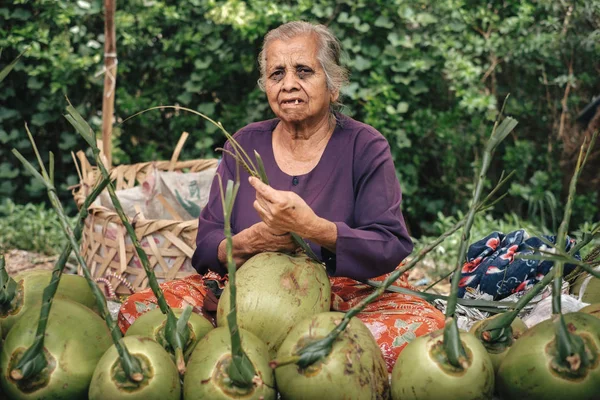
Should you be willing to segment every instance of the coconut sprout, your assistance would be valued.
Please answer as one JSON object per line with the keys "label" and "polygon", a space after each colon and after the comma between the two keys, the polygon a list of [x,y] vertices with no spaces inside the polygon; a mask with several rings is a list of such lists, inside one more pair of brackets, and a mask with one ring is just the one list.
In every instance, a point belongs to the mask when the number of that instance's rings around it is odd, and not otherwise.
{"label": "coconut sprout", "polygon": [[46,328],[43,347],[37,347],[42,355],[34,360],[45,364],[39,372],[29,378],[18,376],[17,366],[38,338],[37,332],[42,305],[32,306],[12,327],[4,342],[0,356],[1,369],[0,382],[7,399],[86,399],[89,385],[96,365],[104,353],[111,346],[111,337],[106,325],[102,318],[85,306],[67,299],[55,298],[46,320]]}
{"label": "coconut sprout", "polygon": [[[408,344],[399,357],[392,373],[392,394],[394,399],[438,399],[441,392],[445,399],[468,399],[491,398],[494,388],[494,372],[492,362],[485,349],[471,334],[459,331],[455,316],[462,265],[466,254],[471,228],[483,188],[486,174],[491,162],[494,151],[498,145],[517,125],[517,121],[508,116],[500,123],[498,118],[492,130],[491,136],[486,144],[470,207],[463,228],[456,265],[452,279],[452,288],[446,312],[446,325],[443,330],[419,338]],[[421,374],[419,379],[412,379],[415,370]],[[429,381],[436,382],[435,389],[429,387]],[[413,364],[415,354],[421,354]]]}
{"label": "coconut sprout", "polygon": [[[104,296],[92,278],[85,261],[79,251],[77,240],[81,235],[81,228],[89,205],[95,199],[91,196],[86,199],[84,206],[80,212],[77,232],[74,232],[68,222],[54,186],[53,161],[53,156],[50,152],[50,174],[45,168],[38,151],[34,140],[29,130],[26,129],[39,163],[41,174],[16,150],[12,150],[26,168],[46,186],[50,201],[57,213],[63,232],[68,239],[69,243],[58,262],[53,272],[53,278],[48,287],[44,292],[43,306],[40,315],[36,340],[10,372],[12,378],[16,380],[31,378],[36,375],[48,365],[43,352],[45,331],[49,313],[62,273],[62,268],[71,249],[74,252],[90,288],[95,295],[97,307],[109,328],[113,341],[118,350],[126,376],[131,380],[139,382],[142,378],[140,364],[135,358],[131,356],[122,342],[122,335],[116,324],[109,313]],[[104,186],[110,186],[108,180],[105,176],[103,180],[91,194],[96,197]]]}
{"label": "coconut sprout", "polygon": [[[136,354],[131,354],[125,344],[120,331],[110,314],[104,296],[94,281],[80,252],[74,234],[67,220],[53,185],[53,156],[50,157],[50,175],[46,172],[30,132],[28,132],[43,174],[38,173],[18,152],[15,153],[26,167],[46,185],[51,202],[57,213],[64,233],[68,238],[72,249],[86,279],[96,298],[97,305],[110,331],[114,350],[103,357],[104,363],[96,365],[87,373],[81,374],[81,378],[87,379],[83,394],[79,393],[83,387],[65,385],[58,394],[50,392],[49,397],[61,395],[86,398],[94,370],[108,364],[105,370],[95,373],[96,381],[92,381],[94,399],[106,399],[105,394],[112,393],[108,398],[117,398],[123,396],[130,398],[145,398],[158,379],[163,387],[167,382],[163,377],[172,375],[178,376],[178,370],[162,346],[151,344],[147,341],[135,342]],[[8,367],[12,379],[20,382],[23,378],[23,364],[30,374],[33,368],[43,368],[38,373],[29,377],[35,381],[40,380],[40,376],[50,375],[52,370],[52,355],[35,353],[41,349],[45,349],[43,342],[44,333],[37,334],[36,343],[27,350],[21,359],[16,356],[9,358],[13,364]],[[173,387],[163,394],[173,393],[172,397],[162,397],[175,399],[179,398],[180,386],[177,377]],[[38,328],[45,330],[48,317],[42,314]],[[59,366],[69,362],[69,357],[60,356]],[[184,330],[180,325],[186,324],[187,320],[179,319],[177,329]],[[110,189],[110,179],[105,176],[103,180]],[[26,362],[21,361],[30,354],[31,359]],[[18,388],[26,392],[26,387],[21,388],[17,381]],[[65,367],[66,375],[69,376],[69,368]],[[97,362],[98,358],[89,357],[92,361]],[[92,203],[88,197],[85,204]],[[98,385],[107,387],[97,389]],[[48,387],[57,387],[55,383]],[[108,382],[101,380],[107,377]],[[86,341],[78,339],[79,343]],[[164,362],[165,357],[170,362]],[[73,394],[75,388],[79,391]],[[69,350],[65,344],[65,351]],[[56,378],[52,382],[59,382]],[[103,348],[101,354],[107,349]],[[131,395],[132,390],[136,396]],[[87,211],[87,207],[81,211]],[[120,393],[119,397],[114,394]]]}
{"label": "coconut sprout", "polygon": [[[68,296],[75,301],[79,301],[88,306],[92,306],[91,302],[95,302],[95,297],[83,288],[74,290],[76,285],[82,286],[78,278],[73,277],[71,284],[64,284],[65,288],[61,290],[60,282],[64,266],[65,266],[72,249],[72,243],[68,242],[58,258],[49,280],[46,272],[33,272],[20,283],[11,278],[4,270],[0,271],[0,320],[4,326],[4,335],[7,334],[15,318],[20,312],[19,308],[26,309],[26,305],[41,300],[44,306],[42,316],[47,316],[53,298],[58,289],[59,294]],[[56,191],[53,186],[53,171],[52,167],[49,175],[45,169],[30,132],[26,124],[26,130],[34,148],[39,163],[42,167],[42,175],[15,150],[13,151],[30,172],[46,185],[50,195],[55,197]],[[76,227],[72,232],[75,242],[79,240],[82,232],[83,222],[87,215],[87,209],[110,181],[101,179],[85,201],[79,213]],[[40,342],[37,346],[43,346],[43,337],[45,318],[41,318],[40,335]],[[32,288],[31,292],[39,292],[36,296],[30,300],[26,301],[28,297],[34,297],[33,293],[24,293],[24,286]],[[43,300],[39,293],[44,285],[49,287],[44,291]],[[34,367],[30,374],[39,371],[39,367]],[[25,371],[25,375],[29,376],[29,372]],[[33,354],[39,354],[38,350]],[[27,356],[25,360],[31,359]]]}
{"label": "coconut sprout", "polygon": [[[139,316],[127,330],[125,337],[132,336],[137,336],[148,337],[156,341],[165,348],[169,347],[165,332],[166,328],[167,318],[159,309],[153,309]],[[192,312],[192,307],[189,306],[185,309],[173,308],[173,311],[178,318],[178,321],[186,321],[190,329],[190,335],[189,342],[186,346],[184,357],[185,361],[187,362],[196,345],[201,338],[214,328],[213,324],[206,318],[198,314]],[[184,312],[190,315],[181,317]]]}
{"label": "coconut sprout", "polygon": [[[165,328],[165,338],[169,345],[166,350],[174,354],[178,370],[182,375],[185,371],[185,360],[184,353],[186,349],[186,345],[190,345],[190,329],[185,319],[180,323],[165,299],[149,261],[147,255],[141,246],[134,229],[128,218],[125,214],[118,198],[113,183],[107,185],[108,192],[116,211],[130,238],[137,255],[143,267],[148,278],[149,285],[153,293],[156,297],[161,312],[167,316],[167,322]],[[100,150],[97,145],[93,131],[87,123],[72,105],[69,103],[65,117],[86,141],[91,149],[99,169],[103,178],[110,181],[110,176],[101,159]],[[184,314],[181,316],[189,318],[189,314]]]}
{"label": "coconut sprout", "polygon": [[[558,230],[556,247],[548,254],[543,254],[537,257],[554,261],[552,295],[552,318],[537,325],[526,332],[508,352],[498,371],[498,390],[504,398],[514,398],[543,399],[551,397],[555,399],[594,399],[600,391],[600,320],[588,314],[579,312],[563,315],[561,309],[561,294],[563,267],[566,262],[574,262],[583,269],[595,276],[600,275],[584,262],[580,262],[571,255],[564,252],[566,240],[578,178],[597,137],[595,132],[584,156],[585,141],[582,146],[574,173],[570,183],[568,196],[562,221]],[[528,370],[527,379],[518,376]]]}

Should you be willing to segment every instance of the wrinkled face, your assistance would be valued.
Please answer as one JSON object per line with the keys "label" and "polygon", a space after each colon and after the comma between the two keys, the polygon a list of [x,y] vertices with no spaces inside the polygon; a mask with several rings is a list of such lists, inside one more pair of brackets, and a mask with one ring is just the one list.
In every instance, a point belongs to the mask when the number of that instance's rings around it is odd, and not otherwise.
{"label": "wrinkled face", "polygon": [[327,87],[325,74],[317,58],[318,44],[315,35],[302,35],[286,41],[276,40],[269,45],[266,50],[266,74],[265,87],[269,104],[274,112],[282,121],[290,123],[314,123],[328,116],[330,102],[337,100],[338,93],[331,93]]}

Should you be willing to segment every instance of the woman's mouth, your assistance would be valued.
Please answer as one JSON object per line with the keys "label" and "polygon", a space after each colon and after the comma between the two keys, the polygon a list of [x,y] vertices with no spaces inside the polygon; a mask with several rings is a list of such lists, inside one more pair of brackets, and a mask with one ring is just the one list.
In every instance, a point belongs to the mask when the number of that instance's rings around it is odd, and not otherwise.
{"label": "woman's mouth", "polygon": [[304,101],[300,99],[294,98],[296,99],[290,99],[282,101],[282,105],[285,106],[296,106],[301,104],[305,102]]}

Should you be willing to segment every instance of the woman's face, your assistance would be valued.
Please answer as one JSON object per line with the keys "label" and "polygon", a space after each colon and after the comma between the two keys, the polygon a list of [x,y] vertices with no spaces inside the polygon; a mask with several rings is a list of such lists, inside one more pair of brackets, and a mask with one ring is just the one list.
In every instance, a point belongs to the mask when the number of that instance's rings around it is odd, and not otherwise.
{"label": "woman's face", "polygon": [[289,123],[317,123],[324,118],[328,117],[330,102],[337,100],[338,94],[330,92],[327,87],[325,74],[317,58],[318,45],[315,35],[301,35],[286,41],[278,40],[272,42],[266,49],[266,76],[265,85],[268,101],[275,114],[283,121]]}

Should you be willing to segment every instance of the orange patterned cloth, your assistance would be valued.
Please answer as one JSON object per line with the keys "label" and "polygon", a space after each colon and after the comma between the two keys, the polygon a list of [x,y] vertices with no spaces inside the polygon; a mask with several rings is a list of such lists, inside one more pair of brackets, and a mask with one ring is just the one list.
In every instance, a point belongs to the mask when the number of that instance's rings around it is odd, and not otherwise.
{"label": "orange patterned cloth", "polygon": [[[443,328],[445,319],[443,314],[428,302],[416,296],[398,293],[386,292],[371,303],[357,316],[369,329],[375,338],[383,354],[389,372],[391,373],[399,354],[409,342],[418,337],[437,330]],[[346,312],[372,293],[375,289],[369,285],[347,278],[333,276],[330,280],[332,287],[332,295],[331,310]],[[393,285],[413,290],[415,289],[408,283],[407,274],[403,274]],[[384,275],[373,279],[374,281],[383,282],[388,275]]]}
{"label": "orange patterned cloth", "polygon": [[[444,324],[444,315],[438,310],[426,301],[415,296],[397,293],[386,292],[357,315],[371,331],[381,349],[389,371],[391,372],[398,356],[407,343],[417,337],[442,328]],[[216,298],[205,282],[212,279],[218,283],[219,288],[223,288],[226,279],[214,273],[210,272],[204,276],[196,275],[160,284],[166,300],[171,307],[182,308],[189,304],[193,306],[193,311],[202,314],[212,320],[210,313],[216,310]],[[332,292],[331,310],[345,312],[353,307],[373,292],[374,288],[366,284],[348,278],[330,277]],[[131,296],[123,303],[118,316],[119,327],[124,334],[135,319],[145,312],[157,307],[157,301],[149,288]],[[407,279],[406,273],[393,284],[395,286],[413,289]],[[380,282],[386,279],[385,275],[374,279]]]}
{"label": "orange patterned cloth", "polygon": [[[210,272],[203,276],[199,275],[193,275],[180,279],[170,281],[160,284],[163,294],[168,305],[173,308],[184,308],[188,305],[192,306],[194,312],[204,316],[214,323],[214,319],[210,312],[215,312],[218,301],[216,297],[206,284],[207,279],[217,282],[218,286],[222,289],[226,283],[226,279],[214,273]],[[146,312],[158,307],[156,298],[149,287],[128,297],[121,306],[117,319],[118,325],[124,335],[129,327],[138,317]]]}

